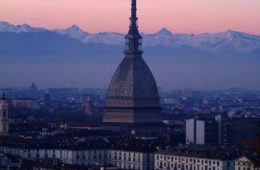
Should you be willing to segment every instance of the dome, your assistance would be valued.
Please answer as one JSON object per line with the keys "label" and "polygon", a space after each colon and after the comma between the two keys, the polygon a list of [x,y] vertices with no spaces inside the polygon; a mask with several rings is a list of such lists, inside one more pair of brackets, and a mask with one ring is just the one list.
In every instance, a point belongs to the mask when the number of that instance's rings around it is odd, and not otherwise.
{"label": "dome", "polygon": [[118,67],[113,76],[110,83],[106,102],[105,113],[103,117],[103,122],[108,123],[149,123],[157,123],[161,121],[160,116],[161,109],[160,104],[159,96],[157,86],[154,78],[149,68],[145,62],[142,57],[142,37],[139,33],[137,24],[136,7],[136,0],[132,0],[131,16],[130,21],[131,21],[128,34],[125,37],[126,41],[125,43],[126,47],[124,52],[125,56],[123,60]]}
{"label": "dome", "polygon": [[120,64],[114,74],[111,80],[110,84],[107,98],[115,98],[136,99],[155,99],[159,100],[159,96],[157,86],[154,78],[149,68],[141,56],[126,56]]}

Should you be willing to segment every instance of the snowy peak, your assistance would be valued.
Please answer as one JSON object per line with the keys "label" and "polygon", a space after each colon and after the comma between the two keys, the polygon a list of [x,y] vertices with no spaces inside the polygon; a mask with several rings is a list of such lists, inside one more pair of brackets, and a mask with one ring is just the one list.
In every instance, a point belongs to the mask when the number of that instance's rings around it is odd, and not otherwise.
{"label": "snowy peak", "polygon": [[65,35],[71,34],[82,33],[80,34],[85,33],[80,27],[76,25],[73,25],[65,29],[58,29],[54,30],[55,32]]}
{"label": "snowy peak", "polygon": [[6,22],[0,21],[0,32],[13,32],[17,33],[26,32],[39,32],[48,30],[44,28],[39,28],[31,27],[31,26],[27,24],[17,25],[10,24]]}
{"label": "snowy peak", "polygon": [[65,29],[57,29],[53,31],[59,34],[64,35],[69,37],[74,38],[82,42],[84,42],[84,38],[85,40],[86,38],[89,34],[88,33],[83,31],[80,27],[76,25],[72,25],[72,26]]}
{"label": "snowy peak", "polygon": [[260,48],[260,36],[250,34],[236,31],[231,30],[227,30],[227,31],[219,33],[212,34],[212,36],[210,36],[215,38],[213,40],[211,37],[211,42],[216,45],[213,47],[216,49],[230,47],[234,48],[236,51],[243,52],[247,52],[255,50]]}
{"label": "snowy peak", "polygon": [[18,28],[15,26],[6,22],[1,21],[0,24],[0,32],[18,32]]}
{"label": "snowy peak", "polygon": [[232,40],[236,38],[240,38],[241,37],[243,33],[238,32],[231,30],[226,30],[228,31],[224,32],[224,38],[227,40]]}
{"label": "snowy peak", "polygon": [[72,26],[66,29],[54,30],[56,33],[67,36],[73,38],[75,38],[83,43],[97,43],[113,45],[120,45],[123,43],[124,39],[124,35],[123,35],[119,33],[109,32],[103,32],[92,34],[83,31],[80,27],[76,25],[72,25]]}
{"label": "snowy peak", "polygon": [[172,32],[171,32],[166,28],[162,28],[159,32],[155,33],[160,35],[163,36],[172,36],[173,35]]}
{"label": "snowy peak", "polygon": [[242,39],[249,39],[253,40],[254,39],[258,39],[259,41],[260,37],[260,36],[256,35],[254,35],[242,32],[235,31],[231,30],[227,30],[227,31],[213,34],[213,35],[221,37],[226,39],[227,40]]}
{"label": "snowy peak", "polygon": [[66,31],[73,32],[85,32],[77,25],[73,25],[65,30],[68,30]]}
{"label": "snowy peak", "polygon": [[144,40],[144,45],[147,46],[154,46],[159,45],[168,46],[172,46],[174,43],[174,36],[168,29],[164,28],[162,29],[158,32],[151,34],[147,34],[143,36]]}

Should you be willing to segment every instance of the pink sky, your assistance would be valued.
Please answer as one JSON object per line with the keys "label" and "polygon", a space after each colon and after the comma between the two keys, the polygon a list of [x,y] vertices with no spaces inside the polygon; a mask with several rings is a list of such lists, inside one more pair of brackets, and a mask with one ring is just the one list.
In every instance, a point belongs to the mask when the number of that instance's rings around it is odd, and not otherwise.
{"label": "pink sky", "polygon": [[[224,31],[229,29],[257,34],[260,34],[260,0],[138,0],[138,10],[140,30],[147,33],[155,32],[165,27],[174,32],[181,33],[193,33],[216,32]],[[57,28],[64,28],[74,24],[78,25],[83,29],[89,32],[114,31],[115,32],[126,32],[128,28],[129,23],[128,19],[130,14],[130,0],[0,0],[0,20],[9,22],[15,24],[27,23],[34,26],[45,27],[52,29]]]}

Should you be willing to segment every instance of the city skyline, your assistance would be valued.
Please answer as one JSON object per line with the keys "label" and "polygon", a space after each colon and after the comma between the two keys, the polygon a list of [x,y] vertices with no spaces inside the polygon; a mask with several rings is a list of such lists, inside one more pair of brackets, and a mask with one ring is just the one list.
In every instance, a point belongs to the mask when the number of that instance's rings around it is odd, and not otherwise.
{"label": "city skyline", "polygon": [[65,169],[127,170],[260,170],[260,35],[255,35],[260,25],[256,17],[260,6],[259,0],[221,0],[216,1],[202,0],[106,0],[10,0],[6,1],[0,0],[0,44],[0,169],[18,169],[23,170],[46,169]]}
{"label": "city skyline", "polygon": [[[191,33],[220,32],[230,29],[255,34],[260,34],[259,28],[260,22],[257,18],[259,12],[260,2],[256,0],[250,0],[250,2],[244,0],[234,1],[236,0],[226,1],[221,0],[216,2],[201,0],[196,1],[192,0],[183,1],[177,0],[172,1],[168,0],[163,1],[155,0],[151,2],[147,0],[139,1],[139,9],[138,14],[140,19],[138,21],[142,23],[140,27],[141,32],[150,33],[155,32],[165,27],[169,29],[170,31],[178,33]],[[111,0],[109,3],[104,0],[100,0],[96,1],[90,0],[85,1],[79,0],[75,3],[71,4],[68,0],[48,1],[37,1],[27,0],[22,2],[17,0],[6,1],[0,0],[0,4],[2,8],[0,14],[0,20],[6,21],[15,24],[20,24],[27,23],[34,26],[41,27],[47,27],[50,29],[63,28],[68,27],[74,24],[78,25],[86,31],[91,32],[126,32],[128,28],[127,26],[129,22],[126,18],[129,18],[128,1]],[[120,12],[120,16],[116,14]]]}

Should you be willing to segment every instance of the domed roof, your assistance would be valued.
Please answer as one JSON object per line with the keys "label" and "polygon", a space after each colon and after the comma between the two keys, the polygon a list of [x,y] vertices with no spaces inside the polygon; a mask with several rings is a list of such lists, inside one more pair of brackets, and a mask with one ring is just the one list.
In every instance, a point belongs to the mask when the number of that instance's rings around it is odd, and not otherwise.
{"label": "domed roof", "polygon": [[108,98],[118,98],[139,99],[159,99],[159,96],[157,86],[153,76],[149,68],[141,56],[126,56],[123,60],[118,67],[111,80],[108,93]]}

